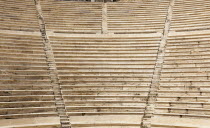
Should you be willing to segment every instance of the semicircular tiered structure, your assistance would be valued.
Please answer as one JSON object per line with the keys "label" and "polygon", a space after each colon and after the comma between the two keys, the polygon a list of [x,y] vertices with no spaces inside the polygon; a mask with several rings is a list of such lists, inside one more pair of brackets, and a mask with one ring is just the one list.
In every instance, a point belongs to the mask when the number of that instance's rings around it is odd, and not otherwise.
{"label": "semicircular tiered structure", "polygon": [[0,0],[0,128],[209,128],[210,114],[210,44],[210,21],[210,1],[204,0],[149,0],[106,2],[63,1],[59,0]]}

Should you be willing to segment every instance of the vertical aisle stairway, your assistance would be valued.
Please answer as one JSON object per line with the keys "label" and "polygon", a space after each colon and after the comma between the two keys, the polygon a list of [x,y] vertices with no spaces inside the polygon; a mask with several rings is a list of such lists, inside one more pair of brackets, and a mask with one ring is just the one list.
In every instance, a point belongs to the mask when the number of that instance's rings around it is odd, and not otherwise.
{"label": "vertical aisle stairway", "polygon": [[0,128],[109,128],[209,128],[210,111],[209,60],[209,43],[210,39],[209,22],[209,1],[205,0],[139,0],[112,2],[85,2],[62,0],[1,0],[0,5],[0,108]]}
{"label": "vertical aisle stairway", "polygon": [[[134,127],[139,128],[141,124],[143,115],[145,115],[145,111],[153,77],[162,35],[164,29],[169,3],[167,0],[157,1],[147,1],[120,3],[103,3],[73,2],[65,1],[41,0],[40,3],[46,27],[46,32],[49,37],[50,44],[51,44],[60,83],[62,97],[63,97],[67,115],[70,117],[71,127],[75,128],[80,127]],[[124,7],[132,9],[130,15],[132,20],[136,18],[135,23],[123,22],[124,29],[122,28],[121,33],[109,30],[111,26],[110,21],[117,12],[121,16],[120,11],[110,10],[112,8],[117,8],[121,9]],[[144,5],[148,9],[151,7],[158,6],[154,15],[160,18],[148,17],[144,17],[153,12],[146,12]],[[114,17],[117,22],[122,22],[121,17]],[[95,29],[97,24],[101,24],[100,29]],[[150,21],[146,24],[144,24],[146,20]],[[159,26],[157,30],[155,22]],[[131,25],[134,29],[130,31]],[[147,28],[149,31],[143,31]],[[137,21],[143,21],[140,23]]]}
{"label": "vertical aisle stairway", "polygon": [[59,80],[60,78],[62,92],[67,110],[67,114],[70,116],[70,120],[73,128],[86,126],[91,127],[97,126],[106,127],[110,126],[133,127],[140,127],[141,120],[146,105],[146,101],[154,69],[161,34],[147,34],[127,37],[123,36],[111,36],[113,37],[102,35],[98,36],[94,35],[93,36],[89,35],[80,36],[74,35],[57,35],[50,36],[58,72]]}

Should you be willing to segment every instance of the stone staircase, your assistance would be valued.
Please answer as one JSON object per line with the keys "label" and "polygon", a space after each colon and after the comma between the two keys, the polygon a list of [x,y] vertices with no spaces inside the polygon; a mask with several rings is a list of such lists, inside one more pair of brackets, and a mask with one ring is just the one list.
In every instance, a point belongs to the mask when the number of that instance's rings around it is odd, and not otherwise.
{"label": "stone staircase", "polygon": [[[140,122],[121,122],[122,118],[132,118],[140,120],[144,112],[149,86],[151,82],[153,72],[160,38],[160,34],[155,34],[151,37],[147,37],[147,35],[128,37],[120,36],[111,36],[113,37],[102,35],[98,36],[94,35],[87,35],[83,37],[76,37],[79,35],[64,36],[64,34],[57,34],[50,37],[58,72],[59,80],[60,78],[62,92],[68,115],[71,117],[70,120],[73,127],[91,127],[95,126],[105,127],[110,126],[123,127],[140,127]],[[107,118],[103,123],[100,119],[102,119]],[[95,120],[99,118],[99,121]]]}
{"label": "stone staircase", "polygon": [[1,1],[1,11],[0,18],[1,16],[0,39],[0,55],[1,53],[0,62],[0,120],[0,128],[32,128],[36,127],[45,128],[56,128],[60,127],[60,123],[57,111],[55,104],[55,96],[52,83],[49,71],[49,67],[46,58],[46,53],[44,50],[43,39],[40,33],[39,24],[37,17],[37,13],[34,1],[24,1],[7,0],[5,1]]}
{"label": "stone staircase", "polygon": [[10,0],[0,1],[0,72],[0,128],[7,128],[119,128],[209,128],[210,107],[209,62],[209,50],[210,33],[208,29],[209,1],[201,0],[148,0],[109,2],[105,3],[97,2],[64,1],[48,0],[24,0],[20,1]]}

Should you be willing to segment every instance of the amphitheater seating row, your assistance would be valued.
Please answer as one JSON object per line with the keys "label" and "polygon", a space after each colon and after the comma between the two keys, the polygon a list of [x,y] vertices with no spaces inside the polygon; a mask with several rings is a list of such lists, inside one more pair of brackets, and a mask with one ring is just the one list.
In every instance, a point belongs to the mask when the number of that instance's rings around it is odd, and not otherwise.
{"label": "amphitheater seating row", "polygon": [[[76,2],[48,0],[41,0],[42,11],[46,25],[47,31],[53,31],[55,35],[48,35],[52,46],[65,105],[72,124],[73,128],[90,127],[124,126],[130,128],[135,127],[139,127],[145,107],[157,57],[157,53],[161,39],[161,34],[163,31],[169,4],[169,0],[129,2],[107,3],[107,10],[108,32],[116,34],[104,35],[92,35],[101,33],[102,25],[102,3]],[[49,75],[49,67],[47,63],[42,39],[39,34],[13,33],[15,31],[39,31],[39,26],[36,14],[36,9],[32,0],[23,0],[19,1],[11,0],[0,1],[0,22],[1,26],[0,39],[0,126],[6,122],[10,122],[11,127],[14,120],[26,118],[36,118],[36,120],[58,117],[56,110],[53,88]],[[208,119],[210,116],[210,111],[209,50],[210,32],[203,33],[199,31],[208,30],[208,25],[209,1],[201,0],[176,0],[173,12],[171,27],[167,41],[166,49],[156,104],[154,118],[158,119],[160,117],[165,119],[169,118],[178,119]],[[172,125],[168,126],[153,124],[156,127],[172,127]],[[181,125],[176,127],[184,128],[191,127],[195,127]],[[59,127],[59,119],[55,119],[57,122],[56,127]],[[44,127],[41,120],[40,122],[42,127],[48,128],[46,123]],[[89,35],[75,36],[77,34],[93,34]],[[10,34],[5,32],[4,30],[12,30]],[[137,35],[121,35],[119,34],[139,34]],[[49,128],[53,128],[55,124],[50,124]],[[180,33],[178,34],[173,34],[172,30]],[[184,33],[180,31],[191,31]]]}
{"label": "amphitheater seating row", "polygon": [[176,32],[186,31],[205,30],[206,30],[210,29],[209,25],[210,25],[209,21],[210,19],[209,15],[210,11],[209,4],[210,6],[210,1],[202,0],[176,0],[175,3],[173,11],[173,14],[171,26],[171,31],[178,31]]}
{"label": "amphitheater seating row", "polygon": [[193,34],[189,33],[184,35],[175,35],[171,34],[168,39],[166,49],[165,59],[161,76],[160,88],[158,92],[158,98],[156,104],[157,104],[156,109],[156,115],[165,116],[174,116],[190,118],[192,117],[203,118],[210,118],[210,89],[209,71],[210,73],[209,64],[210,60],[209,55],[209,51],[210,49],[209,44],[210,38],[208,33],[203,34],[198,32]]}
{"label": "amphitheater seating row", "polygon": [[26,31],[39,31],[39,26],[36,13],[36,9],[33,0],[18,0],[20,1],[14,0],[4,0],[0,1],[0,18],[1,30],[7,30]]}
{"label": "amphitheater seating row", "polygon": [[46,58],[45,53],[43,47],[43,41],[40,35],[30,35],[8,34],[0,33],[0,85],[0,119],[9,119],[35,117],[41,117],[46,116],[48,117],[53,116],[57,116],[54,100],[54,96],[52,88],[51,81],[49,77],[48,66],[46,62]]}
{"label": "amphitheater seating row", "polygon": [[[122,2],[112,3],[114,2],[107,3],[107,14],[105,14],[107,18],[108,25],[108,29],[109,33],[122,34],[130,34],[149,33],[153,33],[162,32],[163,30],[168,8],[169,4],[169,0],[164,0],[162,1],[126,2]],[[98,2],[91,3],[87,2],[81,2],[59,1],[53,1],[49,0],[47,1],[43,0],[41,3],[42,9],[48,29],[57,33],[61,33],[92,34],[101,33],[102,25],[102,3]],[[155,8],[152,11],[151,8]]]}
{"label": "amphitheater seating row", "polygon": [[[169,1],[167,0],[163,0],[161,1],[151,1],[129,2],[123,2],[111,3],[113,2],[107,4],[107,10],[108,28],[109,32],[118,34],[129,33],[145,33],[162,32],[164,25],[165,19],[167,12]],[[86,33],[93,34],[101,32],[102,10],[102,3],[98,2],[91,3],[89,2],[78,2],[62,1],[46,0],[42,0],[41,4],[48,29],[56,32],[79,33]],[[202,0],[200,1],[180,0],[176,0],[174,5],[172,21],[171,26],[171,31],[184,31],[205,30],[209,29],[209,19],[208,15],[210,10],[208,6],[210,2]],[[36,14],[36,11],[33,0],[24,0],[20,1],[10,0],[0,1],[0,15],[1,19],[0,22],[2,25],[1,29],[6,30],[31,31],[39,31],[39,27]]]}
{"label": "amphitheater seating row", "polygon": [[108,29],[109,33],[122,34],[129,34],[150,33],[155,33],[159,32],[162,33],[164,26],[169,4],[169,0],[162,0],[160,1],[151,1],[131,2],[112,2],[108,3],[107,7]]}
{"label": "amphitheater seating row", "polygon": [[41,3],[44,19],[45,17],[46,27],[47,25],[47,30],[53,31],[57,33],[65,33],[88,34],[92,34],[101,33],[102,15],[102,3],[100,2],[82,2],[62,1],[50,1],[42,0]]}
{"label": "amphitheater seating row", "polygon": [[[115,116],[124,115],[128,115],[132,117],[132,115],[137,115],[141,116],[143,114],[153,72],[160,40],[160,35],[156,36],[150,37],[108,37],[110,36],[104,37],[74,37],[50,36],[59,78],[61,83],[62,92],[66,106],[68,115],[74,118],[73,116],[89,116],[110,115]],[[139,125],[139,122],[135,122]]]}

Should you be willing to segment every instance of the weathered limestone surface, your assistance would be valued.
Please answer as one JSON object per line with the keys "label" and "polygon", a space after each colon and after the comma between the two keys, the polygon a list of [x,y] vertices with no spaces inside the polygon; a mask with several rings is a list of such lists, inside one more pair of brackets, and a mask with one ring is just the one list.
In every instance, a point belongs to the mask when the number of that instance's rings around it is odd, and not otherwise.
{"label": "weathered limestone surface", "polygon": [[165,58],[166,48],[167,41],[169,33],[171,21],[173,10],[174,2],[175,2],[174,0],[170,0],[169,6],[168,8],[168,12],[166,18],[164,27],[162,36],[161,37],[160,45],[158,49],[156,63],[155,65],[153,74],[152,79],[150,86],[149,92],[147,100],[147,104],[145,110],[144,115],[142,119],[141,126],[144,127],[151,127],[151,118],[153,117],[155,109],[155,103],[157,99],[158,94],[157,90],[158,91],[160,83],[160,77],[163,67],[163,63]]}
{"label": "weathered limestone surface", "polygon": [[[50,37],[57,67],[59,77],[61,84],[62,92],[68,113],[71,118],[76,118],[72,116],[82,116],[87,117],[77,121],[81,123],[81,125],[89,120],[91,115],[94,118],[104,118],[108,115],[112,115],[109,120],[102,122],[97,122],[105,127],[113,124],[121,126],[122,125],[127,127],[132,125],[137,127],[140,126],[140,122],[123,122],[121,125],[119,122],[122,117],[126,115],[134,118],[138,117],[140,121],[145,108],[148,91],[151,81],[157,54],[161,34],[153,34],[152,38],[150,34],[144,35],[127,35],[129,36],[121,35],[97,35],[99,36],[89,35],[84,36],[74,35],[55,34]],[[92,126],[95,124],[93,120],[86,125]],[[113,116],[120,120],[114,121],[111,117]],[[72,124],[74,127],[74,120]]]}
{"label": "weathered limestone surface", "polygon": [[0,1],[0,82],[0,128],[7,128],[96,128],[139,128],[145,125],[149,128],[209,128],[210,114],[210,105],[209,50],[210,32],[208,27],[209,23],[209,1],[203,0],[142,0],[130,2],[103,3],[97,2],[78,2],[47,0],[37,0],[35,5],[33,0],[24,0],[20,1],[10,0]]}
{"label": "weathered limestone surface", "polygon": [[66,107],[63,98],[61,90],[60,81],[59,81],[57,69],[54,56],[52,49],[52,48],[48,35],[47,36],[46,26],[42,12],[42,8],[39,0],[34,0],[37,12],[38,19],[39,21],[40,31],[43,39],[44,49],[46,57],[46,61],[48,65],[49,69],[49,76],[51,80],[51,84],[53,89],[54,95],[55,104],[56,110],[60,119],[61,127],[64,128],[70,128],[71,126],[70,121],[69,123],[69,118],[66,112]]}
{"label": "weathered limestone surface", "polygon": [[171,27],[171,31],[175,31],[179,32],[186,31],[194,31],[209,30],[210,21],[209,23],[210,18],[209,15],[210,11],[209,4],[210,6],[210,1],[202,0],[176,0],[174,8],[173,17]]}
{"label": "weathered limestone surface", "polygon": [[29,118],[13,119],[4,119],[0,120],[0,127],[3,128],[59,128],[60,126],[60,122],[59,117],[36,117],[34,118]]}
{"label": "weathered limestone surface", "polygon": [[81,2],[63,1],[45,0],[41,0],[43,15],[45,19],[47,27],[47,30],[53,31],[57,33],[66,33],[73,34],[71,33],[84,34],[92,34],[101,33],[102,27],[102,3],[100,2]]}
{"label": "weathered limestone surface", "polygon": [[143,1],[135,2],[112,2],[108,3],[107,8],[108,30],[110,33],[121,34],[132,34],[151,33],[155,33],[160,32],[161,34],[164,28],[165,21],[167,14],[169,3],[170,0],[142,0]]}
{"label": "weathered limestone surface", "polygon": [[169,116],[166,117],[162,116],[158,116],[160,117],[156,117],[152,119],[153,121],[152,128],[208,128],[210,127],[209,120],[207,117],[206,119],[200,118],[184,118]]}
{"label": "weathered limestone surface", "polygon": [[[26,33],[24,35],[15,33],[11,34],[5,33],[0,33],[0,49],[1,53],[0,62],[0,95],[0,119],[12,119],[14,120],[0,120],[2,122],[7,123],[8,127],[11,125],[16,125],[15,123],[17,118],[32,118],[28,121],[38,118],[36,117],[56,117],[57,115],[52,87],[49,76],[48,72],[48,68],[45,55],[43,48],[42,39],[40,33],[31,35]],[[27,125],[41,125],[35,123],[31,124],[30,123]],[[7,122],[11,121],[11,124]],[[52,127],[53,125],[48,124]]]}
{"label": "weathered limestone surface", "polygon": [[39,31],[39,27],[38,22],[36,19],[36,11],[33,0],[1,0],[0,3],[0,29],[2,30],[6,30],[25,31]]}
{"label": "weathered limestone surface", "polygon": [[[0,33],[0,39],[1,62],[0,60],[1,68],[0,86],[1,100],[1,108],[4,108],[5,110],[1,110],[1,118],[14,118],[24,116],[22,117],[32,116],[32,117],[39,114],[48,116],[52,115],[52,116],[56,115],[54,105],[54,97],[49,77],[47,64],[45,60],[45,56],[43,48],[42,40],[40,34],[35,36],[33,35],[12,34]],[[17,104],[15,103],[20,102]],[[43,104],[40,103],[43,102]]]}
{"label": "weathered limestone surface", "polygon": [[204,121],[209,119],[210,115],[209,98],[209,72],[209,66],[208,61],[209,63],[208,51],[209,31],[204,32],[195,34],[188,32],[183,35],[173,34],[169,35],[169,36],[166,48],[165,59],[163,66],[163,69],[161,75],[160,88],[158,92],[158,98],[156,104],[155,114],[155,118],[168,117],[180,118],[179,121],[183,123],[186,118],[196,118],[201,120],[203,118]]}

